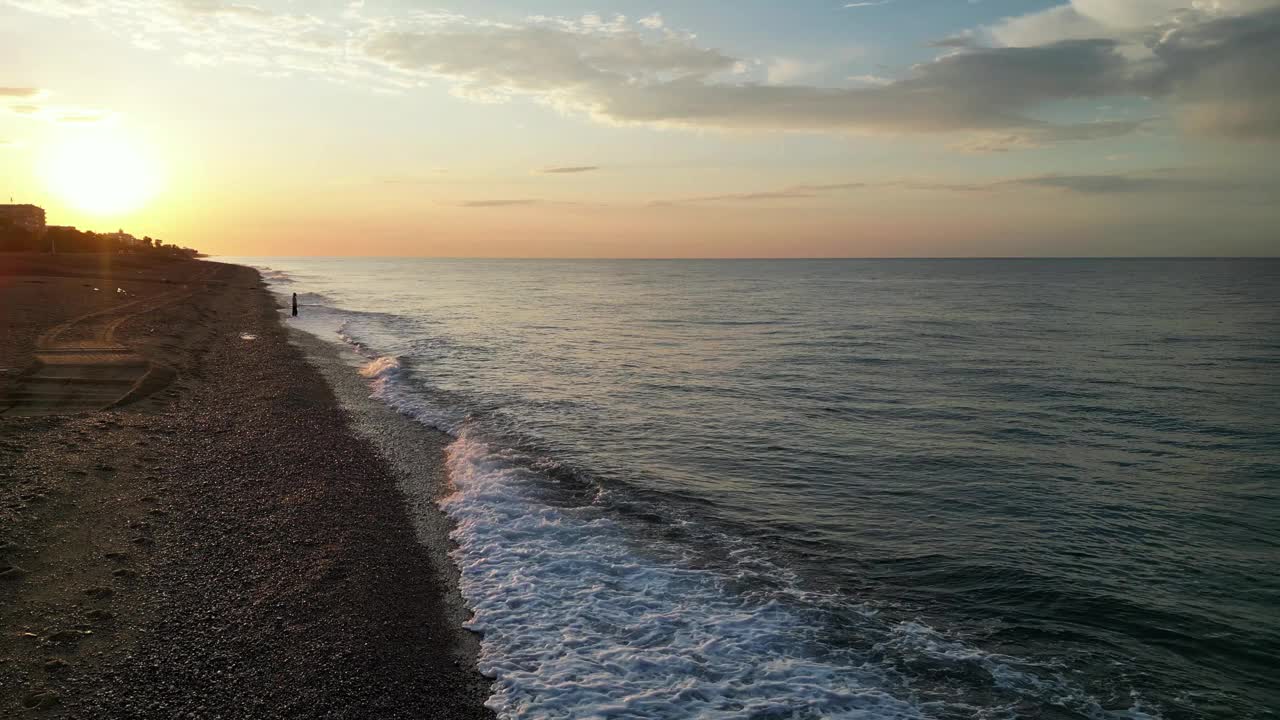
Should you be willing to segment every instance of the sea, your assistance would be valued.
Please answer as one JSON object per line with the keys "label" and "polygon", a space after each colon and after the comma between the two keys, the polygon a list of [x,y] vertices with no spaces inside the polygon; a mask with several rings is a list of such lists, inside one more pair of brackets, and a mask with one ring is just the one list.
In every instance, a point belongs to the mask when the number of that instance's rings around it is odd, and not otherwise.
{"label": "sea", "polygon": [[345,349],[373,395],[411,418],[448,434],[449,491],[439,504],[453,520],[461,590],[481,639],[480,670],[494,681],[489,704],[502,718],[966,718],[1280,718],[1280,261],[1252,259],[629,261],[239,258],[260,269],[274,291],[301,299],[298,327]]}

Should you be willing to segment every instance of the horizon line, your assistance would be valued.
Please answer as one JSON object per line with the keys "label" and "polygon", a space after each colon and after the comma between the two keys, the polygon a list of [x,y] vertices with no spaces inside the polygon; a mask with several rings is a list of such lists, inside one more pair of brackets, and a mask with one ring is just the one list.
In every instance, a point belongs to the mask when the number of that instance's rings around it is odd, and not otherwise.
{"label": "horizon line", "polygon": [[457,256],[435,255],[219,255],[205,254],[201,259],[278,258],[339,260],[343,259],[432,260],[477,260],[606,261],[846,261],[850,260],[869,261],[900,261],[939,260],[962,261],[1001,260],[1280,260],[1280,255],[1145,255],[1017,256],[844,256],[782,257],[756,256],[728,257],[707,256],[689,257],[663,256],[646,257],[572,256]]}

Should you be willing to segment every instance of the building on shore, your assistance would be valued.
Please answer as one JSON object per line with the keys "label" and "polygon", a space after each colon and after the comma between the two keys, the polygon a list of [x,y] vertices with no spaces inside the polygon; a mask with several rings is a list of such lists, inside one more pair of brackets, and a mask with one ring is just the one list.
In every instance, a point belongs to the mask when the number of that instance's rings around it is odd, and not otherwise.
{"label": "building on shore", "polygon": [[46,229],[46,220],[45,211],[39,207],[27,204],[0,205],[0,251],[41,251]]}
{"label": "building on shore", "polygon": [[145,241],[130,234],[126,233],[121,229],[115,233],[106,233],[101,236],[115,243],[118,248],[126,250],[136,250],[150,245],[150,241]]}
{"label": "building on shore", "polygon": [[9,204],[0,206],[0,224],[18,228],[26,231],[37,237],[43,235],[46,225],[46,214],[44,209],[34,205],[26,204]]}

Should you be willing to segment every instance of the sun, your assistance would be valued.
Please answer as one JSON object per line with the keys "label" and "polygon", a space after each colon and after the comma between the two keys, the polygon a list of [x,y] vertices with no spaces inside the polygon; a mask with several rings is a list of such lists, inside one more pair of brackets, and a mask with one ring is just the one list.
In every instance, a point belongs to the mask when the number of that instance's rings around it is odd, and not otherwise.
{"label": "sun", "polygon": [[50,149],[42,163],[45,180],[51,191],[70,206],[87,213],[105,216],[121,215],[143,208],[158,192],[161,184],[158,168],[147,152],[130,138],[113,129],[93,129],[81,131],[65,137]]}

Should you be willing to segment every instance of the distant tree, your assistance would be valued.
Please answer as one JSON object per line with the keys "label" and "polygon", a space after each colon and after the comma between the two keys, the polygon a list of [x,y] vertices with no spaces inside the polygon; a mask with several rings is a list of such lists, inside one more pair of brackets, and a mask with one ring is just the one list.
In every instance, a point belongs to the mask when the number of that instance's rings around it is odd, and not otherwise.
{"label": "distant tree", "polygon": [[0,251],[28,251],[37,249],[39,237],[26,228],[6,221],[0,221]]}
{"label": "distant tree", "polygon": [[31,232],[25,228],[0,219],[0,251],[46,251],[55,250],[59,253],[144,253],[166,258],[185,259],[199,257],[198,250],[165,243],[159,239],[147,236],[135,244],[130,244],[118,237],[124,233],[101,234],[91,231],[82,231],[73,227],[51,226],[42,235]]}

